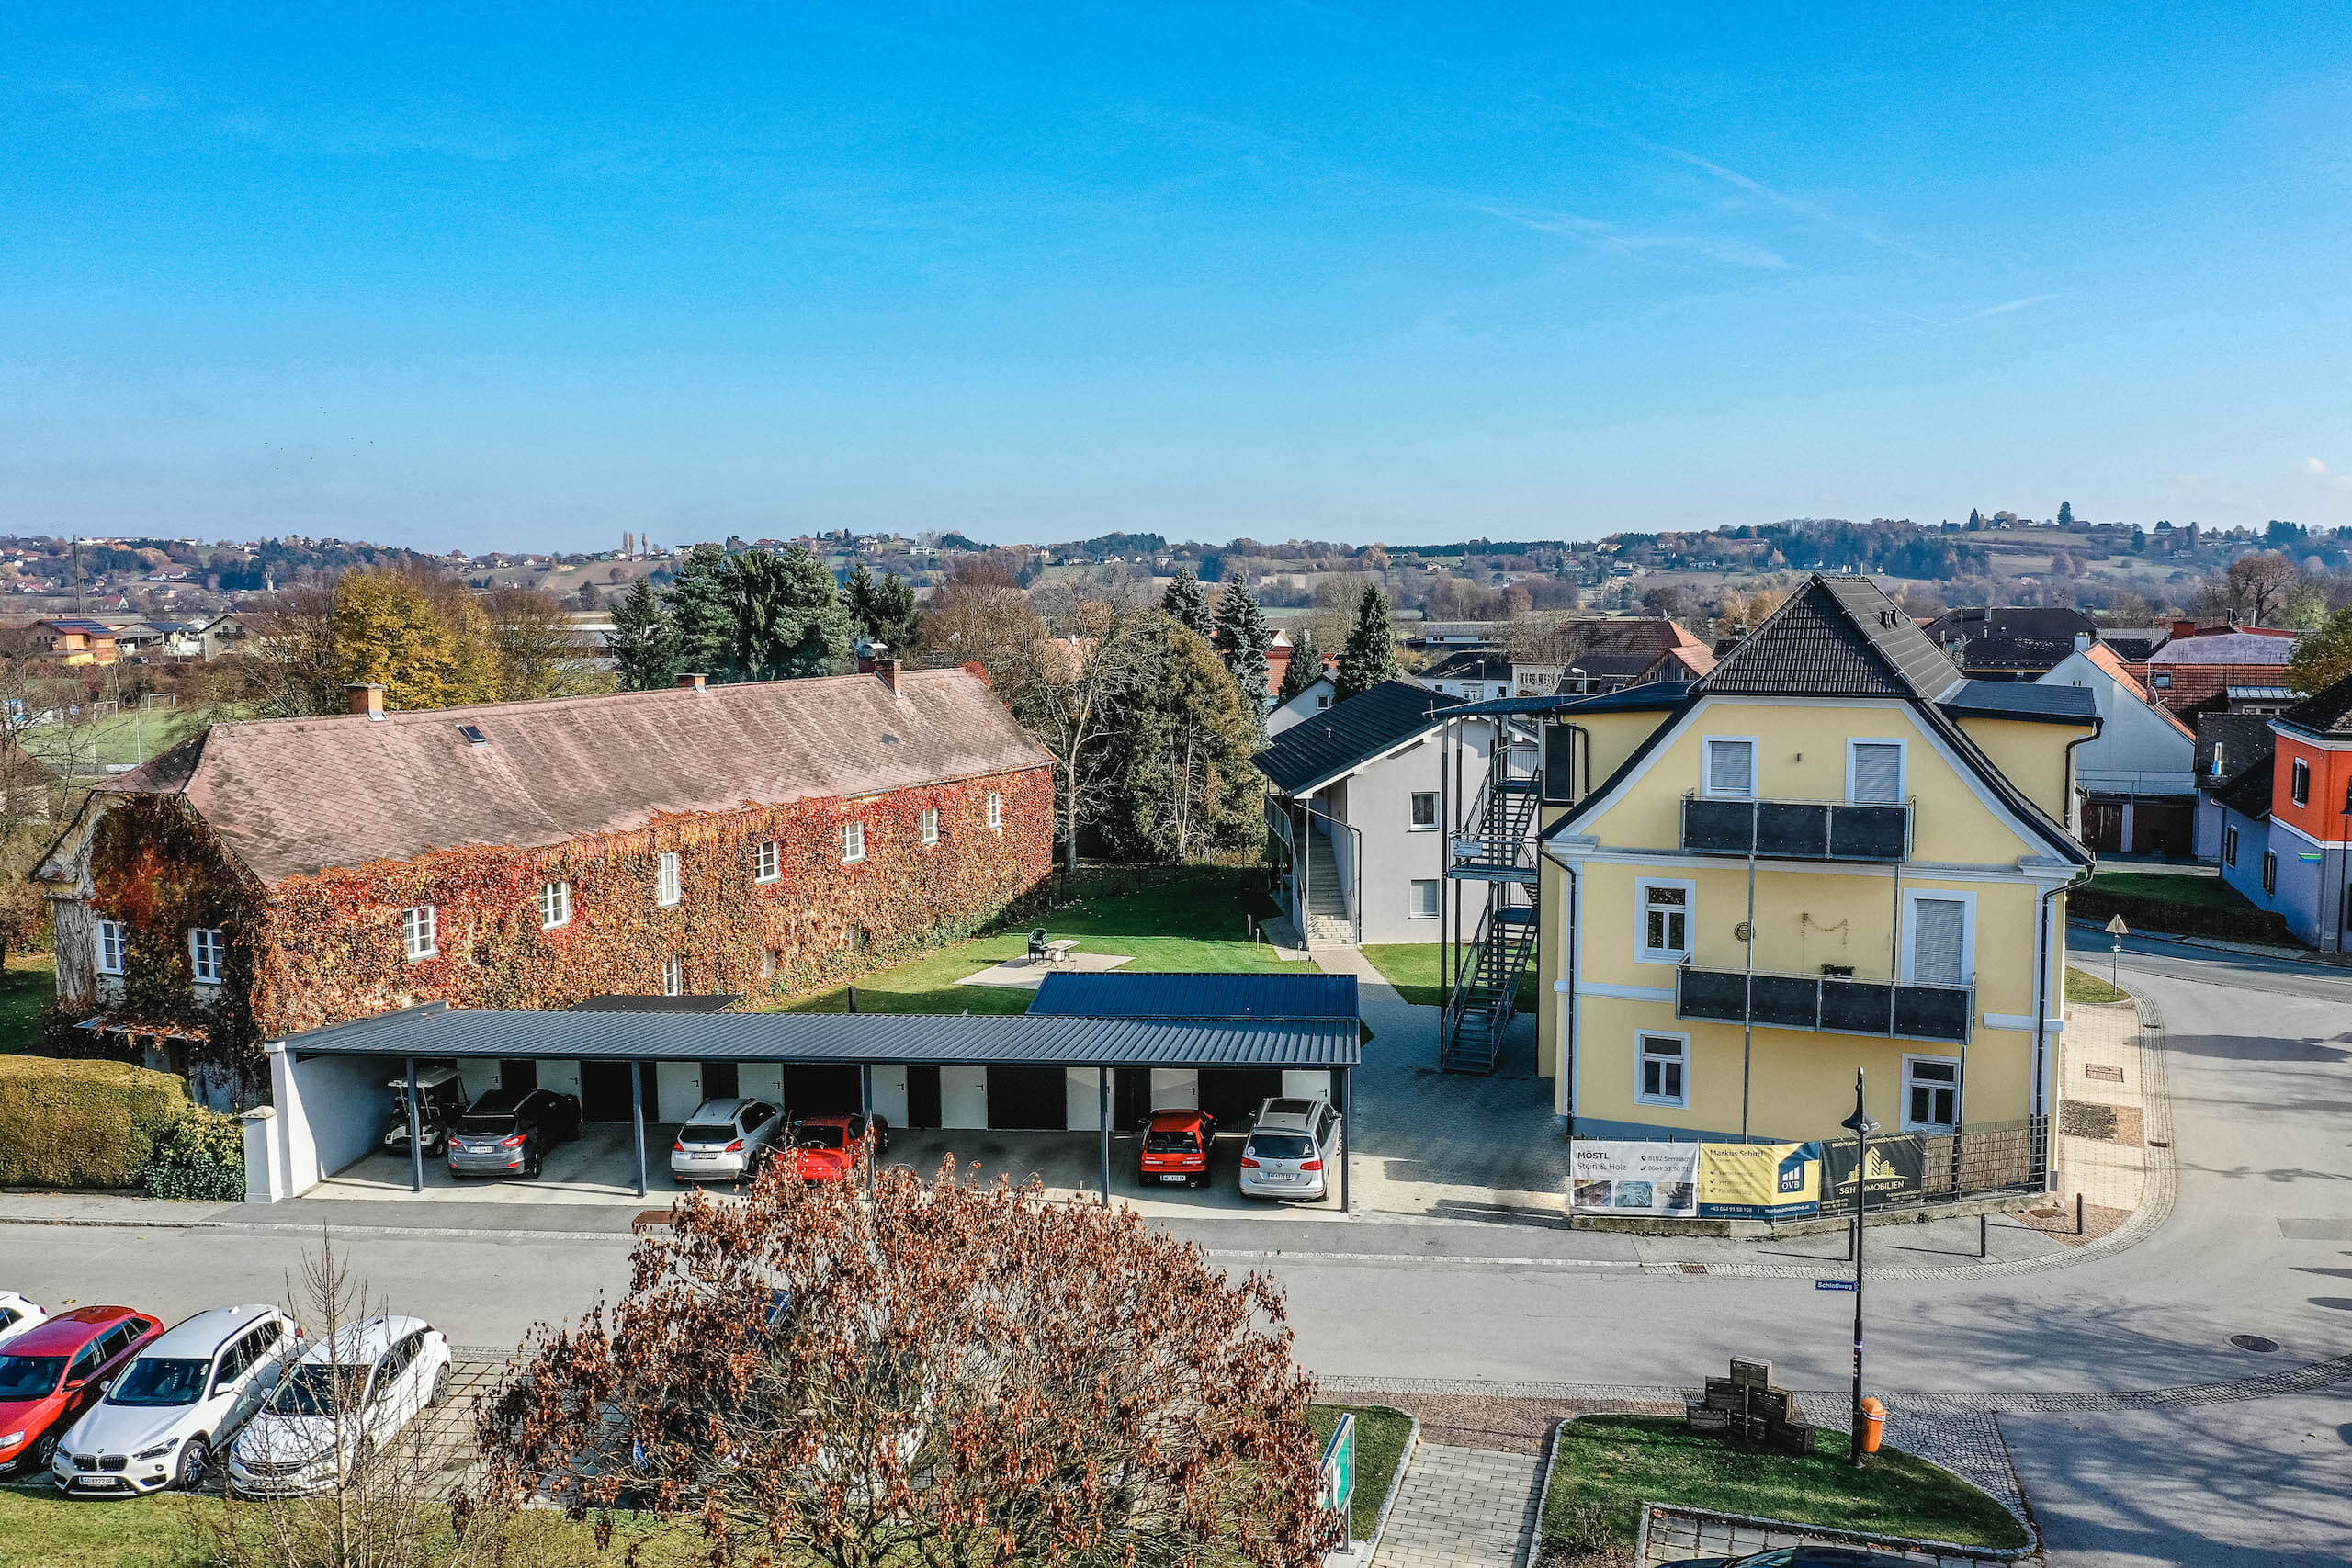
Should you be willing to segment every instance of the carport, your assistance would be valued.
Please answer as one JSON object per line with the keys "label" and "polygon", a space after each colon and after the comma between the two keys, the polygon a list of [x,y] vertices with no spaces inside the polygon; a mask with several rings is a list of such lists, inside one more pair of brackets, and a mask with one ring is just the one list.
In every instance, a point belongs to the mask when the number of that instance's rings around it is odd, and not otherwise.
{"label": "carport", "polygon": [[[275,1100],[272,1114],[248,1127],[248,1182],[256,1201],[292,1196],[367,1154],[382,1133],[384,1068],[391,1063],[410,1086],[412,1191],[424,1190],[423,1141],[415,1125],[416,1077],[425,1063],[484,1059],[519,1063],[576,1063],[625,1074],[628,1084],[639,1196],[647,1193],[646,1069],[717,1063],[855,1070],[863,1111],[874,1115],[876,1069],[1052,1069],[1076,1083],[1093,1074],[1103,1202],[1110,1201],[1113,1074],[1125,1070],[1266,1069],[1329,1073],[1334,1104],[1346,1118],[1351,1069],[1361,1062],[1360,1024],[1351,1005],[1345,1017],[1024,1015],[1004,1016],[465,1010],[432,1003],[267,1042]],[[1344,1138],[1339,1172],[1341,1212],[1351,1208],[1351,1138]]]}

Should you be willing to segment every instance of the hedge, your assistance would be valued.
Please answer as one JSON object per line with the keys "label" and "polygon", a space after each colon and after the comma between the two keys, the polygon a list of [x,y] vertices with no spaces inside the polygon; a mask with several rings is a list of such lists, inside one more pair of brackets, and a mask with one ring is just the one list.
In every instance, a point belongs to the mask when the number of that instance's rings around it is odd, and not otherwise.
{"label": "hedge", "polygon": [[158,1138],[192,1110],[180,1077],[120,1062],[0,1055],[0,1186],[73,1188],[127,1188],[140,1185]]}
{"label": "hedge", "polygon": [[155,1136],[153,1155],[142,1172],[142,1185],[150,1198],[240,1202],[245,1198],[244,1131],[242,1120],[192,1105]]}
{"label": "hedge", "polygon": [[2247,904],[2236,908],[2160,899],[2083,886],[2067,895],[2068,916],[2102,924],[2120,913],[2133,931],[2218,937],[2225,940],[2301,946],[2282,915]]}

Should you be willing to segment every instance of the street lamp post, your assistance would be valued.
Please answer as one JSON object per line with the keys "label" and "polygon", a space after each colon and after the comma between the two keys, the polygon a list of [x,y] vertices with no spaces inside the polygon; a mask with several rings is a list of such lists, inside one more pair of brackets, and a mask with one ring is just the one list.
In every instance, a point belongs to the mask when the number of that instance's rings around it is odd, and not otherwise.
{"label": "street lamp post", "polygon": [[1864,1101],[1864,1072],[1858,1067],[1856,1077],[1856,1102],[1853,1115],[1839,1123],[1855,1134],[1854,1195],[1854,1310],[1850,1427],[1850,1463],[1860,1469],[1863,1461],[1864,1422],[1863,1403],[1863,1250],[1866,1212],[1867,1143],[1869,1136],[1880,1129],[1880,1124],[1867,1115]]}

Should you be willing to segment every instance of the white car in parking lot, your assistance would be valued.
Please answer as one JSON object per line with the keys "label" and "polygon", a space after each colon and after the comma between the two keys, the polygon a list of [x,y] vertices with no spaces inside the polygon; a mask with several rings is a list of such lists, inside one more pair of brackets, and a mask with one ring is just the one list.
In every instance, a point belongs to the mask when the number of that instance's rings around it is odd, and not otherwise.
{"label": "white car in parking lot", "polygon": [[345,1326],[327,1341],[314,1345],[286,1372],[271,1397],[235,1440],[227,1466],[229,1485],[241,1495],[267,1498],[311,1495],[331,1490],[360,1463],[365,1453],[393,1439],[424,1411],[447,1397],[452,1365],[446,1337],[424,1320],[407,1316],[377,1316]]}
{"label": "white car in parking lot", "polygon": [[40,1306],[16,1292],[0,1291],[0,1345],[47,1321],[50,1314]]}
{"label": "white car in parking lot", "polygon": [[1331,1164],[1338,1155],[1341,1134],[1340,1118],[1327,1099],[1270,1098],[1261,1105],[1246,1141],[1239,1162],[1239,1190],[1245,1196],[1319,1199],[1327,1194]]}
{"label": "white car in parking lot", "polygon": [[788,1125],[776,1107],[754,1099],[727,1098],[706,1100],[681,1128],[670,1154],[673,1177],[682,1181],[743,1180],[755,1174],[761,1162],[772,1156]]}
{"label": "white car in parking lot", "polygon": [[124,1496],[175,1485],[192,1490],[204,1484],[219,1451],[272,1393],[285,1367],[303,1350],[300,1329],[273,1306],[243,1304],[200,1313],[150,1342],[62,1439],[51,1464],[51,1481],[67,1492]]}

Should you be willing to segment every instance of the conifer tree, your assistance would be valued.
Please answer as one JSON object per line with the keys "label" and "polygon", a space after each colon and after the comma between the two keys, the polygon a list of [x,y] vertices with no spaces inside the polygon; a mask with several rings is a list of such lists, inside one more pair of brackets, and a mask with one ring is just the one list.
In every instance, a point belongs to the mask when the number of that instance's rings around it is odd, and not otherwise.
{"label": "conifer tree", "polygon": [[910,654],[918,639],[920,619],[913,590],[901,576],[886,572],[877,577],[861,561],[855,566],[846,584],[843,598],[862,637],[885,646],[892,655],[903,658]]}
{"label": "conifer tree", "polygon": [[1295,637],[1278,695],[1280,701],[1288,702],[1310,686],[1323,672],[1321,653],[1316,642],[1311,626],[1303,626]]}
{"label": "conifer tree", "polygon": [[1188,570],[1180,569],[1163,596],[1161,609],[1181,624],[1205,639],[1214,634],[1214,621],[1204,587]]}
{"label": "conifer tree", "polygon": [[632,691],[660,690],[672,684],[678,671],[677,632],[667,607],[647,577],[634,580],[613,615],[614,630],[605,637],[607,652],[616,660],[621,688]]}
{"label": "conifer tree", "polygon": [[1237,579],[1226,585],[1218,604],[1218,623],[1215,647],[1253,713],[1262,715],[1270,698],[1271,668],[1268,654],[1273,636],[1258,604],[1243,581]]}
{"label": "conifer tree", "polygon": [[1384,682],[1399,678],[1402,671],[1396,654],[1389,602],[1383,589],[1377,583],[1366,586],[1358,605],[1355,620],[1341,655],[1335,682],[1335,701],[1345,701]]}

